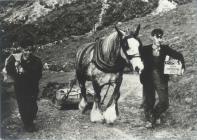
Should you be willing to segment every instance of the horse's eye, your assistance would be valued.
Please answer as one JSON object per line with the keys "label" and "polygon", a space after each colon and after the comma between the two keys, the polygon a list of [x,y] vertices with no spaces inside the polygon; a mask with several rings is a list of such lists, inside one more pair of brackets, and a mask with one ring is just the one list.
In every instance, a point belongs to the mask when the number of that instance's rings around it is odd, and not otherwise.
{"label": "horse's eye", "polygon": [[128,50],[129,48],[129,46],[127,40],[124,44],[125,49]]}

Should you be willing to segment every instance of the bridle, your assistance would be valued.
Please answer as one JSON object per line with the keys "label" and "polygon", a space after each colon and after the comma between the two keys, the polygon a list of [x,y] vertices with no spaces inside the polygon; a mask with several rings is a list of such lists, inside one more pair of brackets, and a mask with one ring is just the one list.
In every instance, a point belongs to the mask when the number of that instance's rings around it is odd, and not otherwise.
{"label": "bridle", "polygon": [[[137,53],[132,55],[128,55],[127,52],[127,50],[128,46],[126,46],[124,40],[125,42],[125,39],[121,39],[120,37],[120,44],[124,54],[126,56],[126,60],[129,65],[129,69],[132,71],[134,70],[130,69],[133,67],[131,63],[130,64],[130,60],[137,57],[142,57]],[[127,43],[126,43],[127,45],[129,44]]]}
{"label": "bridle", "polygon": [[130,60],[137,57],[141,57],[138,53],[131,55],[129,55],[126,53],[128,56],[128,60]]}

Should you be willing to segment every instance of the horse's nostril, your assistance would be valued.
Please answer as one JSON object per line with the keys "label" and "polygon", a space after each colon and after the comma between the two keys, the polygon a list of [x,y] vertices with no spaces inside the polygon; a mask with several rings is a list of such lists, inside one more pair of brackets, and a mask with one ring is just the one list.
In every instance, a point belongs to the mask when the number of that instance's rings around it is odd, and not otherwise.
{"label": "horse's nostril", "polygon": [[140,70],[137,66],[135,69],[135,71],[139,73],[139,69]]}

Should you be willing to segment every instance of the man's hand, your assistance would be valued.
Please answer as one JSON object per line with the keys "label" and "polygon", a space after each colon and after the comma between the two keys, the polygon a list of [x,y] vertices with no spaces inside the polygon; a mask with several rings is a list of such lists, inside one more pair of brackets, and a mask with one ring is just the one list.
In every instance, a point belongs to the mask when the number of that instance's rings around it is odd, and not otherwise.
{"label": "man's hand", "polygon": [[181,74],[182,76],[185,70],[183,67],[181,70]]}
{"label": "man's hand", "polygon": [[20,75],[24,73],[24,69],[21,65],[20,62],[16,61],[15,64],[16,70],[18,75],[19,74]]}
{"label": "man's hand", "polygon": [[18,74],[23,74],[24,72],[24,71],[23,67],[19,66],[18,70]]}
{"label": "man's hand", "polygon": [[185,68],[183,66],[182,62],[178,60],[178,64],[181,64],[182,68],[181,69],[180,75],[184,75],[183,74],[185,70]]}

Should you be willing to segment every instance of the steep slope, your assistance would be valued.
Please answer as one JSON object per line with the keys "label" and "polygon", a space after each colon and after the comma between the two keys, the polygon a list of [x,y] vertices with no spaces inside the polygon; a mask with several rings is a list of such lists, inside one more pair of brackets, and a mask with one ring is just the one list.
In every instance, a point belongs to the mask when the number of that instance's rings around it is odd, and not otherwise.
{"label": "steep slope", "polygon": [[[90,31],[95,23],[97,19],[96,18],[100,12],[101,6],[100,1],[96,2],[89,0],[82,0],[84,1],[79,1],[64,5],[60,7],[55,7],[54,9],[43,6],[39,2],[29,3],[30,5],[24,4],[26,7],[21,10],[16,8],[11,8],[16,10],[10,10],[10,12],[17,12],[9,17],[9,13],[1,18],[0,29],[0,44],[3,48],[12,47],[14,42],[23,47],[30,45],[41,44],[46,44],[46,43],[61,39],[66,36],[83,34]],[[10,23],[6,21],[10,21],[9,20],[17,22],[12,22]],[[22,19],[18,21],[17,17]]]}
{"label": "steep slope", "polygon": [[[142,0],[120,0],[116,1],[112,0],[68,0],[64,1],[60,0],[36,0],[30,1],[18,1],[14,2],[12,1],[8,2],[0,1],[0,6],[1,10],[0,15],[0,42],[1,48],[13,47],[13,43],[23,47],[30,45],[40,44],[44,44],[62,39],[62,38],[67,37],[73,35],[82,35],[96,29],[100,30],[105,27],[112,24],[116,24],[118,22],[126,21],[137,17],[141,17],[145,16],[155,10],[158,5],[158,0],[140,1]],[[178,4],[186,3],[191,1],[179,0]]]}

